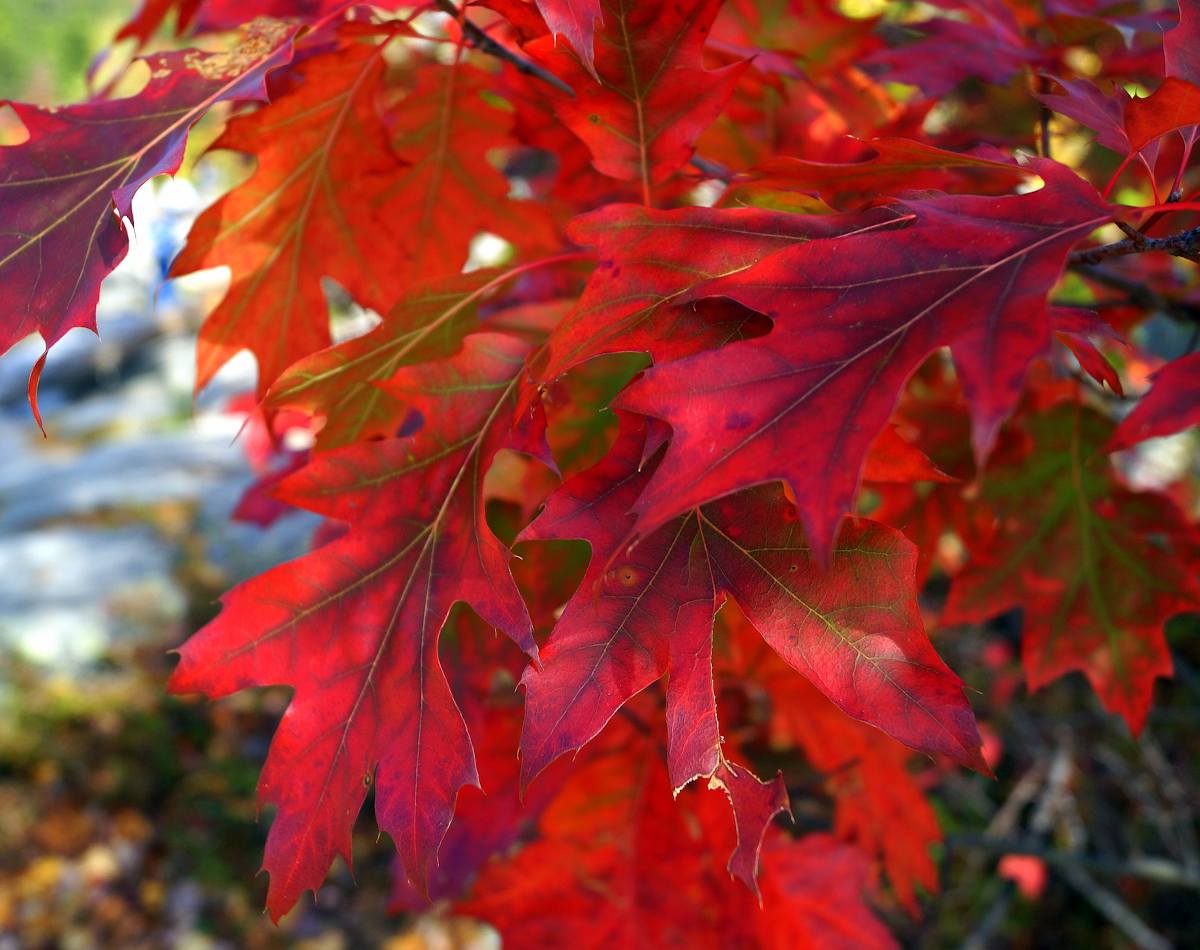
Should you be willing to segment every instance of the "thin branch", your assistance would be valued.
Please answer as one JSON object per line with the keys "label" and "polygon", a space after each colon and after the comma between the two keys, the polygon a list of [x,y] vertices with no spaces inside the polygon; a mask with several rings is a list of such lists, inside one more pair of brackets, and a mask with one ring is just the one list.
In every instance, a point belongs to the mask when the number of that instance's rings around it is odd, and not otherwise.
{"label": "thin branch", "polygon": [[1127,222],[1118,220],[1114,224],[1137,246],[1145,250],[1145,243],[1148,239],[1144,233]]}
{"label": "thin branch", "polygon": [[1140,948],[1144,950],[1173,950],[1173,944],[1148,926],[1113,892],[1100,886],[1084,871],[1073,865],[1064,865],[1057,869],[1069,885]]}
{"label": "thin branch", "polygon": [[460,11],[451,0],[435,0],[438,9],[454,17],[461,25],[469,44],[480,51],[509,63],[521,73],[535,77],[547,83],[566,95],[574,97],[574,90],[561,79],[543,68],[511,51],[495,40],[485,31],[467,19],[464,11]]}
{"label": "thin branch", "polygon": [[992,945],[993,938],[1008,918],[1017,888],[1011,880],[1004,880],[996,896],[978,924],[964,940],[962,944],[962,950],[985,950]]}
{"label": "thin branch", "polygon": [[[1040,108],[1038,124],[1040,128],[1040,155],[1045,158],[1052,158],[1052,149],[1050,124],[1052,119],[1052,110],[1043,103]],[[1050,77],[1044,74],[1039,74],[1035,80],[1037,93],[1041,95],[1049,94],[1052,90],[1052,82]]]}
{"label": "thin branch", "polygon": [[707,177],[729,183],[734,179],[736,173],[723,164],[703,157],[695,153],[690,160],[691,165]]}
{"label": "thin branch", "polygon": [[1151,251],[1160,251],[1196,262],[1200,262],[1200,226],[1177,234],[1161,238],[1154,238],[1143,235],[1129,238],[1098,247],[1073,252],[1068,259],[1070,266],[1097,264],[1106,259]]}
{"label": "thin branch", "polygon": [[1073,262],[1071,266],[1078,273],[1100,284],[1122,292],[1126,295],[1130,303],[1142,308],[1160,311],[1177,320],[1192,324],[1200,324],[1200,306],[1175,300],[1153,289],[1147,285],[1119,274],[1096,267],[1090,264]]}
{"label": "thin branch", "polygon": [[962,833],[950,836],[945,841],[949,848],[981,850],[997,854],[1017,854],[1033,856],[1058,869],[1068,866],[1111,877],[1132,877],[1174,887],[1200,891],[1200,875],[1176,863],[1161,858],[1133,858],[1118,860],[1095,857],[1053,848],[1024,837],[999,837],[983,834]]}

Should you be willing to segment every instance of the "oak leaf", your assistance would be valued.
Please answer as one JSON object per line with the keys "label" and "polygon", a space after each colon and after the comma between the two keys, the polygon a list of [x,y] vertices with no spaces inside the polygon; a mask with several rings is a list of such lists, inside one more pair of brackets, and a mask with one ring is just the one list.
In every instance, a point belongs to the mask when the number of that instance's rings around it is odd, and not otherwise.
{"label": "oak leaf", "polygon": [[636,504],[639,534],[645,534],[686,510],[740,488],[782,478],[794,492],[803,524],[819,559],[826,560],[843,514],[852,508],[868,446],[889,419],[905,382],[935,348],[950,345],[973,418],[973,441],[977,458],[986,458],[1000,426],[1018,400],[1028,366],[1049,347],[1051,327],[1045,297],[1061,276],[1069,249],[1112,214],[1090,185],[1059,164],[1040,160],[1032,168],[1046,181],[1043,189],[1023,195],[993,198],[950,196],[896,203],[889,208],[901,225],[801,243],[693,288],[687,297],[726,296],[774,319],[772,333],[651,369],[617,400],[619,407],[665,420],[674,430],[665,461]]}
{"label": "oak leaf", "polygon": [[1118,451],[1149,438],[1169,435],[1200,424],[1200,354],[1193,353],[1170,362],[1154,374],[1151,388],[1122,422],[1105,448],[1109,451]]}
{"label": "oak leaf", "polygon": [[552,36],[532,41],[524,49],[574,90],[574,97],[554,92],[553,105],[558,118],[590,148],[595,169],[614,178],[639,181],[647,194],[690,160],[695,140],[723,109],[745,64],[733,64],[714,71],[704,69],[702,47],[723,0],[680,0],[666,5],[633,3],[629,0],[606,0],[602,3],[604,27],[596,36],[595,77],[574,53],[555,47]]}
{"label": "oak leaf", "polygon": [[132,198],[141,186],[157,175],[175,172],[181,164],[190,129],[215,103],[267,99],[266,75],[290,62],[295,29],[277,21],[261,20],[247,25],[239,45],[227,53],[204,53],[193,49],[146,57],[152,78],[136,96],[53,109],[10,103],[30,136],[26,142],[0,149],[0,185],[4,214],[0,229],[0,278],[6,313],[0,335],[0,352],[32,333],[39,333],[48,348],[75,326],[95,330],[95,310],[102,280],[125,258],[129,243],[125,220],[132,222]]}
{"label": "oak leaf", "polygon": [[486,920],[500,931],[505,947],[517,950],[560,944],[565,937],[580,950],[620,947],[768,948],[823,947],[887,948],[895,944],[862,900],[870,871],[863,855],[827,835],[810,835],[794,841],[772,828],[763,847],[763,887],[761,906],[713,857],[729,849],[735,832],[717,797],[689,789],[672,800],[657,737],[641,735],[625,723],[615,722],[540,819],[537,837],[506,863],[494,862],[483,869],[472,897],[456,905],[459,912]]}
{"label": "oak leaf", "polygon": [[1022,658],[1029,689],[1035,690],[1071,671],[1083,671],[1107,708],[1121,715],[1135,734],[1141,730],[1150,707],[1155,679],[1173,671],[1162,627],[1173,614],[1200,607],[1200,588],[1195,579],[1200,537],[1168,497],[1149,492],[1132,492],[1121,484],[1101,448],[1112,435],[1113,425],[1093,411],[1068,402],[1023,422],[1031,442],[1027,450],[990,468],[982,482],[983,498],[992,506],[999,524],[994,540],[984,548],[971,551],[972,562],[954,579],[943,620],[952,623],[984,620],[1017,606],[1024,608]]}
{"label": "oak leaf", "polygon": [[768,704],[766,726],[771,746],[778,749],[800,748],[811,765],[825,776],[824,785],[834,802],[834,834],[880,860],[899,900],[911,914],[917,911],[917,886],[931,893],[938,890],[938,873],[929,849],[942,840],[936,814],[909,765],[913,753],[888,735],[846,716],[806,680],[797,678],[791,668],[760,639],[741,613],[726,608],[721,615],[721,628],[729,636],[718,665],[721,682],[742,685],[753,694],[765,693]]}
{"label": "oak leaf", "polygon": [[297,67],[297,81],[268,106],[248,116],[235,118],[213,147],[252,153],[257,163],[252,176],[198,218],[173,269],[175,276],[223,264],[231,267],[230,289],[203,325],[197,347],[197,389],[201,388],[241,349],[251,349],[258,362],[260,395],[292,363],[330,345],[328,306],[321,280],[331,276],[364,306],[385,310],[400,292],[395,232],[373,206],[403,164],[392,150],[382,115],[385,66],[381,46],[356,45],[310,57]]}
{"label": "oak leaf", "polygon": [[594,51],[596,21],[602,21],[604,16],[600,0],[537,0],[537,5],[551,33],[556,36],[563,36],[574,50],[588,71],[595,76]]}
{"label": "oak leaf", "polygon": [[479,784],[470,739],[438,659],[438,634],[454,602],[463,601],[533,657],[537,654],[528,613],[508,570],[509,552],[482,520],[482,478],[495,452],[514,443],[515,390],[529,346],[513,337],[483,332],[469,337],[455,358],[402,369],[387,385],[424,416],[426,426],[408,438],[362,443],[325,453],[281,484],[278,493],[284,501],[351,524],[349,533],[308,555],[267,572],[226,594],[220,616],[185,643],[171,689],[220,696],[251,686],[287,684],[296,691],[274,739],[260,783],[259,801],[277,806],[263,865],[271,873],[268,907],[276,920],[308,889],[316,890],[336,853],[350,861],[350,831],[370,787],[374,787],[378,824],[396,843],[404,873],[418,889],[426,889],[461,786]]}
{"label": "oak leaf", "polygon": [[609,457],[565,483],[521,539],[585,538],[593,548],[591,564],[543,650],[541,670],[530,667],[523,677],[527,712],[521,740],[523,776],[530,780],[556,758],[589,742],[630,698],[667,674],[668,767],[676,790],[701,777],[721,777],[726,769],[713,686],[712,649],[713,616],[726,596],[734,598],[769,646],[850,716],[870,723],[908,744],[982,769],[976,726],[957,679],[941,661],[925,637],[915,600],[913,548],[895,532],[865,520],[849,522],[828,573],[817,569],[789,503],[776,487],[755,489],[691,511],[627,548],[631,506],[655,466],[642,464],[645,425],[629,418]]}

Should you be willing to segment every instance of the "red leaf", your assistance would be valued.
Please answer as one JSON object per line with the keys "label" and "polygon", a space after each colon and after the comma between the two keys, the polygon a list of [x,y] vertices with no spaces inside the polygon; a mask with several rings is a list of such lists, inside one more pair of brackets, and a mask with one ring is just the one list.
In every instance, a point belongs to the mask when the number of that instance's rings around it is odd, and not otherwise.
{"label": "red leaf", "polygon": [[620,407],[666,420],[674,431],[666,459],[637,503],[639,533],[645,534],[688,508],[746,486],[782,478],[791,488],[818,559],[827,560],[842,515],[852,507],[866,450],[891,415],[904,382],[936,347],[950,345],[973,414],[976,457],[986,457],[999,427],[1019,397],[1027,366],[1048,347],[1050,330],[1044,297],[1060,277],[1070,247],[1111,216],[1093,188],[1061,165],[1039,160],[1034,167],[1047,184],[1032,194],[1002,198],[942,197],[898,205],[895,214],[910,213],[910,226],[805,243],[780,251],[734,274],[696,287],[689,296],[724,295],[772,317],[777,325],[769,335],[650,370],[617,401]]}
{"label": "red leaf", "polygon": [[204,5],[204,0],[143,0],[138,12],[127,22],[121,28],[115,36],[116,41],[129,38],[134,38],[144,45],[165,21],[172,11],[175,11],[175,35],[182,35],[193,20],[199,8]]}
{"label": "red leaf", "polygon": [[1105,447],[1106,451],[1118,451],[1146,439],[1175,433],[1200,423],[1200,353],[1194,353],[1172,361],[1154,374],[1152,387],[1122,422]]}
{"label": "red leaf", "polygon": [[626,727],[613,729],[541,818],[538,837],[508,862],[495,862],[484,869],[471,899],[456,906],[456,911],[483,919],[498,929],[507,950],[557,946],[565,941],[582,950],[618,947],[760,948],[835,947],[878,948],[895,946],[890,936],[862,901],[869,872],[864,856],[822,834],[792,840],[773,830],[764,846],[762,907],[713,860],[713,854],[731,846],[730,821],[714,796],[685,791],[672,802],[657,743]]}
{"label": "red leaf", "polygon": [[1040,52],[1028,46],[1011,11],[1004,3],[979,3],[963,0],[956,3],[949,2],[938,4],[960,14],[960,18],[938,17],[919,24],[921,38],[894,49],[885,50],[871,54],[867,64],[885,67],[884,79],[917,85],[927,96],[943,97],[962,81],[975,77],[992,84],[1005,85],[1026,66],[1038,60]]}
{"label": "red leaf", "polygon": [[471,722],[472,731],[478,738],[476,749],[482,788],[464,788],[459,796],[453,821],[442,843],[438,863],[429,882],[428,895],[407,880],[403,867],[397,867],[390,903],[391,909],[418,912],[428,909],[430,901],[461,898],[480,869],[495,855],[503,855],[528,836],[546,807],[553,801],[567,776],[566,772],[556,772],[537,782],[523,800],[520,794],[517,748],[520,725],[520,709],[488,707]]}
{"label": "red leaf", "polygon": [[877,201],[880,196],[932,187],[950,189],[950,185],[990,184],[1006,192],[1029,175],[1027,170],[1016,164],[941,149],[913,140],[898,138],[878,138],[865,143],[875,154],[864,160],[846,163],[815,162],[784,156],[770,158],[748,173],[749,182],[737,184],[732,197],[780,190],[813,192],[839,208],[850,199]]}
{"label": "red leaf", "polygon": [[1192,83],[1169,75],[1150,97],[1130,99],[1125,106],[1125,129],[1134,152],[1140,151],[1152,142],[1168,132],[1200,124],[1200,87]]}
{"label": "red leaf", "polygon": [[1118,371],[1089,337],[1097,336],[1123,342],[1109,324],[1093,312],[1078,308],[1052,307],[1051,316],[1058,337],[1071,351],[1084,371],[1101,385],[1106,385],[1116,394],[1124,396],[1124,387]]}
{"label": "red leaf", "polygon": [[1089,376],[1102,385],[1107,385],[1112,392],[1124,396],[1124,388],[1118,371],[1095,345],[1085,335],[1060,333],[1058,337],[1071,351],[1078,361],[1081,367]]}
{"label": "red leaf", "polygon": [[198,218],[172,271],[177,275],[224,264],[232,269],[231,287],[216,310],[205,320],[197,347],[197,389],[202,388],[238,350],[250,348],[259,363],[259,395],[292,363],[330,344],[328,308],[321,280],[331,276],[364,305],[384,310],[400,291],[396,278],[399,262],[391,230],[372,207],[403,165],[392,152],[380,112],[384,70],[381,47],[352,45],[337,51],[313,56],[297,66],[298,81],[266,108],[233,121],[214,146],[252,153],[258,162],[254,175]]}
{"label": "red leaf", "polygon": [[712,617],[725,594],[733,597],[771,647],[852,717],[867,721],[910,745],[982,768],[974,722],[958,681],[928,645],[916,606],[913,573],[916,552],[897,533],[864,520],[849,522],[828,574],[817,570],[799,533],[792,509],[777,489],[757,489],[687,513],[629,548],[623,547],[632,520],[626,513],[654,466],[641,471],[642,428],[630,421],[609,456],[592,469],[566,482],[550,499],[543,514],[521,535],[523,539],[584,538],[593,546],[590,567],[544,649],[542,670],[528,669],[524,676],[527,714],[522,736],[523,775],[531,778],[564,752],[578,749],[598,734],[623,703],[667,673],[668,764],[675,789],[720,770],[724,761],[712,682]]}
{"label": "red leaf", "polygon": [[895,219],[894,212],[876,210],[854,215],[798,215],[750,208],[722,209],[685,208],[662,212],[633,205],[611,205],[573,220],[569,233],[573,241],[595,248],[600,262],[576,308],[550,336],[548,364],[540,369],[543,380],[553,378],[591,358],[610,352],[647,351],[656,363],[666,362],[740,338],[752,325],[749,313],[726,310],[700,310],[690,300],[693,289],[709,281],[741,272],[776,251],[809,241],[887,225]]}
{"label": "red leaf", "polygon": [[1179,24],[1164,35],[1163,40],[1166,74],[1200,86],[1200,4],[1195,0],[1179,0]]}
{"label": "red leaf", "polygon": [[538,8],[553,35],[564,37],[577,54],[588,72],[597,75],[594,63],[595,23],[604,19],[600,0],[536,0]]}
{"label": "red leaf", "polygon": [[289,367],[274,383],[266,396],[266,407],[274,412],[292,408],[325,420],[318,437],[319,448],[325,449],[395,434],[410,410],[381,386],[402,367],[449,356],[459,348],[467,334],[488,328],[479,320],[478,307],[489,294],[525,268],[502,272],[483,270],[429,282],[403,295],[377,328],[359,337],[317,352]]}
{"label": "red leaf", "polygon": [[941,471],[926,454],[903,438],[893,426],[885,426],[871,445],[863,469],[863,481],[897,483],[909,483],[917,481],[954,482],[954,478]]}
{"label": "red leaf", "polygon": [[846,716],[809,683],[796,678],[790,668],[763,644],[741,614],[726,609],[720,617],[733,637],[720,669],[724,679],[733,678],[754,692],[765,691],[770,703],[768,728],[772,745],[777,748],[800,747],[811,764],[827,776],[824,786],[835,802],[835,834],[882,861],[898,897],[910,912],[917,912],[916,886],[935,892],[938,888],[938,874],[929,849],[942,839],[937,817],[908,766],[911,752],[888,736]]}
{"label": "red leaf", "polygon": [[510,117],[484,99],[490,85],[488,74],[458,60],[450,66],[428,62],[417,70],[415,86],[390,114],[392,142],[396,154],[410,166],[406,173],[396,177],[382,190],[382,214],[393,223],[396,237],[407,258],[397,280],[412,283],[457,274],[467,259],[470,240],[483,229],[509,236],[516,242],[528,242],[537,230],[520,203],[507,201],[509,182],[488,160],[488,151],[512,145],[509,137]]}
{"label": "red leaf", "polygon": [[727,867],[730,873],[748,887],[762,900],[757,881],[760,868],[761,847],[774,816],[789,811],[787,790],[781,772],[769,783],[763,782],[746,769],[723,760],[709,779],[709,789],[718,788],[725,792],[733,812],[737,843],[729,859]]}
{"label": "red leaf", "polygon": [[679,0],[668,5],[628,3],[624,0],[606,0],[603,4],[604,28],[596,40],[595,78],[573,53],[555,47],[552,37],[537,39],[525,47],[528,53],[572,87],[576,95],[552,94],[555,113],[590,149],[596,170],[619,179],[640,181],[646,193],[690,160],[696,138],[714,121],[726,103],[745,64],[734,64],[712,72],[703,68],[703,43],[723,0]]}
{"label": "red leaf", "polygon": [[895,947],[895,942],[864,905],[862,897],[869,883],[869,869],[858,851],[839,843],[831,835],[811,834],[792,843],[774,835],[764,850],[765,873],[763,911],[757,920],[760,945],[771,950],[790,950],[801,947],[866,950]]}
{"label": "red leaf", "polygon": [[1115,86],[1110,94],[1106,94],[1094,84],[1084,79],[1070,80],[1055,76],[1054,81],[1063,89],[1065,94],[1040,94],[1035,97],[1047,107],[1080,123],[1098,133],[1096,141],[1124,157],[1133,151],[1125,125],[1126,110],[1131,100],[1127,92],[1121,86]]}
{"label": "red leaf", "polygon": [[438,633],[453,603],[461,600],[536,657],[528,614],[508,570],[509,553],[481,519],[482,476],[495,452],[511,442],[515,387],[528,345],[498,334],[474,334],[452,360],[404,369],[388,385],[392,393],[405,395],[426,420],[426,427],[410,438],[360,444],[325,454],[283,483],[279,495],[286,501],[352,524],[349,535],[237,587],[223,599],[223,613],[184,645],[170,688],[219,696],[252,686],[287,683],[296,693],[275,737],[260,784],[260,801],[277,806],[263,866],[271,873],[268,907],[276,920],[307,890],[318,887],[335,853],[350,861],[350,827],[373,781],[379,825],[394,838],[407,877],[424,889],[462,785],[478,784],[470,740],[437,658]]}
{"label": "red leaf", "polygon": [[182,160],[190,128],[217,102],[266,99],[265,75],[291,60],[293,29],[275,21],[258,21],[248,27],[240,44],[230,53],[213,54],[190,50],[147,57],[152,79],[140,93],[127,99],[93,102],[52,110],[16,103],[11,104],[30,135],[23,144],[0,148],[0,191],[3,195],[4,223],[0,238],[0,287],[7,318],[0,333],[0,352],[36,331],[49,347],[75,326],[95,330],[95,310],[101,282],[127,254],[128,237],[123,219],[132,219],[132,198],[140,186],[157,175],[176,172]]}
{"label": "red leaf", "polygon": [[1169,676],[1173,667],[1161,627],[1174,614],[1200,606],[1200,589],[1194,577],[1200,545],[1198,534],[1166,496],[1131,492],[1120,484],[1100,448],[1112,434],[1112,425],[1089,409],[1066,403],[1028,420],[1024,427],[1033,441],[1028,451],[991,468],[982,484],[983,495],[996,510],[999,523],[995,541],[982,550],[971,550],[972,562],[954,580],[943,621],[952,623],[983,620],[1020,605],[1025,611],[1022,654],[1029,689],[1034,690],[1071,671],[1083,671],[1107,708],[1123,716],[1134,733],[1140,731],[1150,707],[1155,677]]}

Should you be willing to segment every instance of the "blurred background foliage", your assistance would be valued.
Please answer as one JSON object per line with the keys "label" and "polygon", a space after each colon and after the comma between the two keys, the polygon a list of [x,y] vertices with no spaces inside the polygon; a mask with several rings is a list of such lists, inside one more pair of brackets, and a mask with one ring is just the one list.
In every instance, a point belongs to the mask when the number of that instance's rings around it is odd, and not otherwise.
{"label": "blurred background foliage", "polygon": [[0,95],[51,105],[80,100],[86,93],[86,71],[94,56],[103,49],[128,16],[132,4],[124,0],[0,0]]}

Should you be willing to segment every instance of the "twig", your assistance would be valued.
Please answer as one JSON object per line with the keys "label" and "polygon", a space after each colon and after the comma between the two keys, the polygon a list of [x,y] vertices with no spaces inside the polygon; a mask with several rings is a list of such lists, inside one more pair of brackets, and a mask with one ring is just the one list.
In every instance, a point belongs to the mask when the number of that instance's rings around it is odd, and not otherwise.
{"label": "twig", "polygon": [[[1049,766],[1044,755],[1040,755],[1031,767],[1021,776],[1004,802],[993,815],[982,838],[986,840],[998,840],[1009,834],[1019,824],[1022,811],[1046,789]],[[1005,879],[978,923],[964,940],[963,950],[986,950],[992,937],[1007,918],[1016,892],[1014,882]],[[966,855],[964,877],[977,877],[984,864],[984,854],[980,851]],[[955,839],[950,837],[946,841],[945,857],[948,858],[954,847]]]}
{"label": "twig", "polygon": [[1135,245],[1144,250],[1146,241],[1148,240],[1147,235],[1127,222],[1117,220],[1115,224]]}
{"label": "twig", "polygon": [[1065,881],[1142,950],[1173,950],[1173,944],[1148,926],[1115,894],[1099,885],[1085,872],[1075,865],[1064,865],[1057,869]]}
{"label": "twig", "polygon": [[984,834],[963,833],[950,836],[945,840],[948,848],[980,850],[996,854],[1018,854],[1036,857],[1056,868],[1069,866],[1110,877],[1132,877],[1164,885],[1200,891],[1200,875],[1174,862],[1158,858],[1131,858],[1124,860],[1114,860],[1065,851],[1044,845],[1035,840],[1023,837],[1000,837]]}
{"label": "twig", "polygon": [[1091,280],[1126,294],[1131,304],[1147,309],[1158,310],[1177,320],[1193,324],[1200,324],[1200,306],[1177,301],[1152,289],[1147,285],[1118,274],[1084,263],[1072,263],[1072,269]]}
{"label": "twig", "polygon": [[692,166],[708,177],[727,182],[731,182],[735,176],[734,172],[726,166],[719,162],[705,158],[695,153],[691,159]]}
{"label": "twig", "polygon": [[1069,795],[1069,785],[1074,772],[1074,765],[1069,733],[1064,729],[1060,731],[1059,740],[1051,759],[1042,793],[1038,800],[1030,820],[1031,830],[1040,837],[1048,834],[1053,826],[1065,801]]}
{"label": "twig", "polygon": [[1189,804],[1187,791],[1177,772],[1168,760],[1162,749],[1149,734],[1143,734],[1140,744],[1144,759],[1158,782],[1162,797],[1168,805],[1171,829],[1169,844],[1189,872],[1200,876],[1200,849],[1194,829],[1194,813]]}
{"label": "twig", "polygon": [[[1051,137],[1050,123],[1052,119],[1052,110],[1043,103],[1040,109],[1039,118],[1041,155],[1045,158],[1052,158]],[[1048,76],[1040,75],[1037,79],[1038,92],[1043,95],[1051,92],[1051,81]]]}
{"label": "twig", "polygon": [[1155,238],[1143,236],[1129,238],[1098,247],[1073,252],[1068,259],[1070,265],[1089,264],[1097,264],[1106,259],[1151,251],[1160,251],[1196,262],[1200,262],[1200,226],[1177,234],[1161,238]]}
{"label": "twig", "polygon": [[508,62],[521,73],[533,76],[547,83],[567,95],[574,97],[574,90],[561,79],[538,65],[518,55],[497,42],[485,31],[466,18],[464,11],[460,11],[451,0],[435,0],[437,7],[460,22],[465,36],[475,48],[482,52]]}
{"label": "twig", "polygon": [[962,943],[962,950],[987,950],[993,937],[1008,917],[1016,890],[1015,884],[1009,879],[1002,882],[1001,888],[983,917]]}

